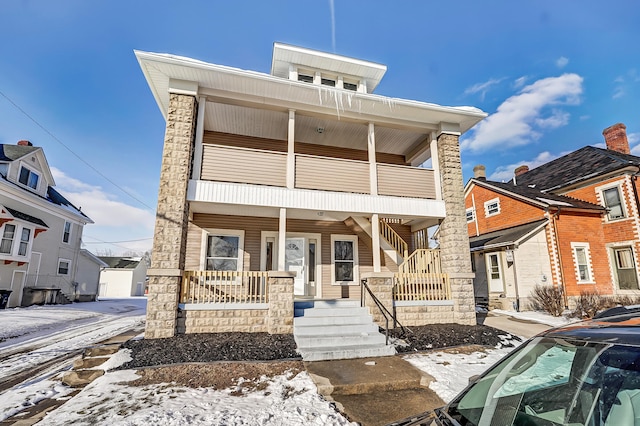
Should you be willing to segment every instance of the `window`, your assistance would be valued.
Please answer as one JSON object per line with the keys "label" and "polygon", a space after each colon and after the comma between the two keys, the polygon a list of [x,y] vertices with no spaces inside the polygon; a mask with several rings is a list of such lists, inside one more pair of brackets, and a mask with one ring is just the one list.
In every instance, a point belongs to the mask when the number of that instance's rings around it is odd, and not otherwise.
{"label": "window", "polygon": [[347,90],[353,91],[357,91],[358,85],[355,83],[343,82],[343,88]]}
{"label": "window", "polygon": [[12,250],[12,246],[16,228],[16,226],[12,224],[5,224],[0,245],[0,253],[7,254],[11,254]]}
{"label": "window", "polygon": [[31,229],[27,228],[23,228],[21,234],[20,242],[19,244],[18,255],[22,256],[26,256],[29,245],[29,242],[31,233]]}
{"label": "window", "polygon": [[470,208],[466,209],[466,219],[467,223],[472,222],[475,220],[475,217],[473,208]]}
{"label": "window", "polygon": [[324,85],[328,86],[335,87],[336,84],[335,80],[327,78],[321,78],[321,84]]}
{"label": "window", "polygon": [[485,211],[485,216],[487,217],[499,214],[500,212],[500,207],[499,198],[495,198],[484,203]]}
{"label": "window", "polygon": [[576,267],[576,276],[578,283],[592,283],[592,273],[590,261],[589,247],[588,243],[572,243],[575,267]]}
{"label": "window", "polygon": [[614,187],[605,190],[602,192],[605,206],[608,210],[608,220],[614,220],[626,217],[625,216],[620,195],[619,187]]}
{"label": "window", "polygon": [[33,189],[37,189],[39,177],[39,175],[25,167],[21,167],[19,177],[19,181],[20,183]]}
{"label": "window", "polygon": [[300,74],[299,72],[298,77],[298,81],[306,82],[309,83],[313,83],[314,77],[310,75]]}
{"label": "window", "polygon": [[63,259],[59,259],[58,266],[58,274],[61,275],[67,275],[69,274],[71,261],[69,260]]}
{"label": "window", "polygon": [[242,239],[240,235],[226,232],[213,232],[207,235],[206,243],[205,270],[226,271],[242,271]]}
{"label": "window", "polygon": [[340,285],[358,284],[358,272],[357,236],[341,235],[332,235],[332,256],[333,278],[334,283]]}
{"label": "window", "polygon": [[71,223],[65,221],[64,227],[63,230],[63,236],[62,241],[65,243],[69,243],[70,239],[71,229]]}

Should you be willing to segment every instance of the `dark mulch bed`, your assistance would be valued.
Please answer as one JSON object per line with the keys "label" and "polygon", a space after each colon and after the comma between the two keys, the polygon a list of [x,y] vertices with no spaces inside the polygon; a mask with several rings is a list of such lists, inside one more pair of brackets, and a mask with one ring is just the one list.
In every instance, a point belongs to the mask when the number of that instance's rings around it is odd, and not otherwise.
{"label": "dark mulch bed", "polygon": [[[194,362],[235,361],[264,361],[294,359],[299,359],[300,355],[296,351],[296,345],[292,335],[272,335],[265,333],[214,333],[210,334],[195,334],[177,335],[171,338],[132,340],[125,343],[124,347],[132,350],[132,361],[125,363],[120,369],[138,368],[142,367]],[[404,353],[470,345],[494,347],[500,344],[510,347],[512,339],[521,340],[515,336],[507,338],[505,332],[494,328],[482,325],[473,326],[456,324],[436,324],[432,325],[410,327],[411,332],[403,336],[400,329],[390,330],[390,336],[399,339],[394,341],[398,353]]]}

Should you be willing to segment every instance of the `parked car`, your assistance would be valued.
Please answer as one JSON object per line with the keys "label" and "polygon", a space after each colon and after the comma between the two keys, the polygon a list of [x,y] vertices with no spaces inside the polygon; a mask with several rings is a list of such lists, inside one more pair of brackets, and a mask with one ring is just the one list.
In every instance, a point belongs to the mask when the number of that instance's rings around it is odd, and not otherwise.
{"label": "parked car", "polygon": [[588,321],[568,325],[546,331],[527,341],[480,376],[471,379],[469,385],[447,405],[437,410],[416,415],[390,424],[396,426],[422,425],[455,426],[510,426],[553,426],[557,425],[614,426],[640,425],[640,306],[613,308]]}

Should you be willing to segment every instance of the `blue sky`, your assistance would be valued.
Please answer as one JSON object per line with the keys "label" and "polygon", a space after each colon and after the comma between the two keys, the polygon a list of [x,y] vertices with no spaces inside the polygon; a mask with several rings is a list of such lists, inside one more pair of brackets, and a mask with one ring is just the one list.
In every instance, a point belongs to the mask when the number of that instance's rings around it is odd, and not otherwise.
{"label": "blue sky", "polygon": [[0,143],[12,143],[25,138],[44,148],[58,188],[97,223],[85,227],[84,242],[91,251],[143,251],[151,248],[164,129],[164,123],[133,54],[134,49],[186,56],[213,63],[269,73],[273,42],[281,42],[382,63],[389,69],[375,93],[451,106],[468,105],[482,109],[490,116],[461,139],[464,180],[471,178],[474,165],[485,164],[489,179],[507,180],[520,163],[533,167],[586,145],[603,146],[602,129],[618,122],[625,123],[633,153],[640,155],[640,5],[634,0],[532,1],[460,1],[298,0],[168,1],[4,0],[0,4]]}

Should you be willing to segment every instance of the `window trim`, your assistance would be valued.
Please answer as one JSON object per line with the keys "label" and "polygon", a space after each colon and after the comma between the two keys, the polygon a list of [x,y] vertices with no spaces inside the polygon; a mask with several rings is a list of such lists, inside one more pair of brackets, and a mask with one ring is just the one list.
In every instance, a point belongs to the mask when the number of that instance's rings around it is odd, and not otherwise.
{"label": "window trim", "polygon": [[[13,258],[16,259],[20,259],[29,258],[35,236],[35,229],[20,222],[7,222],[0,226],[0,244],[4,238],[4,233],[7,225],[14,226],[14,233],[11,242],[10,251],[6,253],[4,252],[0,252],[0,256]],[[22,234],[25,229],[29,230],[29,237],[26,242],[22,240]],[[24,247],[24,243],[26,243],[25,253],[20,255],[20,248]]]}
{"label": "window trim", "polygon": [[[72,222],[70,222],[65,220],[62,230],[62,242],[67,244],[71,244],[71,239],[73,226]],[[66,231],[67,224],[69,225],[69,229],[68,234]],[[65,241],[65,234],[66,234],[67,238]]]}
{"label": "window trim", "polygon": [[0,248],[2,243],[5,239],[5,233],[7,229],[7,226],[13,226],[13,234],[10,240],[11,241],[8,252],[0,252],[0,256],[1,255],[13,256],[14,247],[14,243],[16,238],[18,227],[16,223],[12,223],[6,222],[0,229]]}
{"label": "window trim", "polygon": [[206,270],[208,241],[208,236],[220,236],[239,237],[238,248],[237,268],[236,271],[241,273],[244,269],[244,239],[245,231],[243,230],[225,229],[207,228],[202,234],[201,256],[200,261],[200,270]]}
{"label": "window trim", "polygon": [[[56,271],[58,276],[70,276],[72,262],[70,259],[60,258],[59,257]],[[63,262],[67,262],[68,266],[67,267],[67,272],[66,274],[60,272],[60,264]]]}
{"label": "window trim", "polygon": [[469,207],[471,208],[467,208],[465,212],[466,214],[466,223],[473,223],[475,220],[475,212],[473,207]]}
{"label": "window trim", "polygon": [[[601,203],[607,210],[606,217],[606,222],[613,222],[629,218],[627,211],[622,182],[615,182],[615,183],[598,188],[599,194],[601,199]],[[611,218],[610,213],[610,209],[608,205],[607,207],[605,192],[616,188],[618,195],[622,215],[621,217]]]}
{"label": "window trim", "polygon": [[[572,242],[571,244],[573,261],[576,281],[577,284],[595,284],[594,278],[591,258],[590,247],[589,243],[585,242]],[[582,280],[580,276],[580,265],[577,254],[579,249],[583,249],[586,261],[587,272],[589,276],[587,280]]]}
{"label": "window trim", "polygon": [[[39,172],[24,164],[20,164],[20,167],[18,171],[17,179],[17,183],[26,188],[29,188],[29,190],[37,191],[40,185],[41,177]],[[27,182],[26,184],[20,181],[21,175],[23,169],[28,171],[29,173],[27,176]],[[35,187],[33,187],[29,184],[32,175],[36,175],[37,179]]]}
{"label": "window trim", "polygon": [[[501,198],[497,197],[484,202],[484,205],[485,217],[489,217],[497,215],[501,213],[500,199]],[[497,207],[497,211],[492,213],[489,210],[489,206],[493,204],[495,203]]]}
{"label": "window trim", "polygon": [[[359,285],[359,264],[358,241],[358,235],[335,234],[331,234],[331,285]],[[353,244],[353,281],[335,281],[335,241],[351,241]]]}

